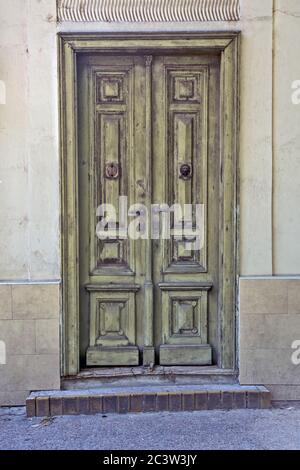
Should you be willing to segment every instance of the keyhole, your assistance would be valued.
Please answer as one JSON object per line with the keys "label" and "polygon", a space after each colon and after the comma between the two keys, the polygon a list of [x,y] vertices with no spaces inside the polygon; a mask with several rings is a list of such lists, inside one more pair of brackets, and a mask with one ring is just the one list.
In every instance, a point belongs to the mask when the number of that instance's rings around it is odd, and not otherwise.
{"label": "keyhole", "polygon": [[112,163],[108,163],[106,167],[106,177],[109,178],[117,178],[118,176],[119,171],[118,168],[118,164],[111,162]]}

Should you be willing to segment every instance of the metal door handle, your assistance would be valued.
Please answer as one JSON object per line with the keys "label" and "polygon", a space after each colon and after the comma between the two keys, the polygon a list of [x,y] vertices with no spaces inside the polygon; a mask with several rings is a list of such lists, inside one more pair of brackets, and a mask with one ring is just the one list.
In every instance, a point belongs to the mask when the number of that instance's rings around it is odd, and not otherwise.
{"label": "metal door handle", "polygon": [[192,165],[188,163],[182,163],[179,168],[179,178],[186,180],[191,179],[192,175]]}
{"label": "metal door handle", "polygon": [[109,162],[105,164],[105,175],[106,179],[116,179],[119,177],[120,171],[119,164],[115,162]]}

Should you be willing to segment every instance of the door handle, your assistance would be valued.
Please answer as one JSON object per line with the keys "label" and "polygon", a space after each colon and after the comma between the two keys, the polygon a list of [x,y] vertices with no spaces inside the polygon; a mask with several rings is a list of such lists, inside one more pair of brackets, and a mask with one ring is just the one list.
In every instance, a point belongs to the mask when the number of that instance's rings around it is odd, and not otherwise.
{"label": "door handle", "polygon": [[118,163],[114,162],[107,162],[105,165],[105,178],[108,179],[118,179],[120,174],[120,167]]}
{"label": "door handle", "polygon": [[184,180],[188,180],[192,178],[192,165],[189,163],[181,163],[179,167],[179,178]]}

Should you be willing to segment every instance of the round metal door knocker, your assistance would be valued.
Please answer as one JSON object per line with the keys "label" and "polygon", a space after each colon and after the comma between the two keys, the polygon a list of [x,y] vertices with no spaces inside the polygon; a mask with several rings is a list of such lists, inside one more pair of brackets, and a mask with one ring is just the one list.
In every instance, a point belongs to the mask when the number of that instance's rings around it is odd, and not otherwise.
{"label": "round metal door knocker", "polygon": [[182,179],[186,180],[191,179],[192,175],[192,169],[191,165],[187,163],[184,163],[180,165],[179,171],[180,175],[179,177]]}
{"label": "round metal door knocker", "polygon": [[119,167],[118,163],[110,162],[106,164],[105,169],[105,177],[108,179],[117,179],[119,176]]}

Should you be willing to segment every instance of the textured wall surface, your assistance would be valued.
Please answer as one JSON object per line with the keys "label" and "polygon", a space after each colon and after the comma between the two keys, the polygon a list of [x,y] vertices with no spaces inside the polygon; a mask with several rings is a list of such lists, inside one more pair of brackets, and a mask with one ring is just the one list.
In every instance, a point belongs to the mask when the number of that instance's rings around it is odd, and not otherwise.
{"label": "textured wall surface", "polygon": [[0,365],[0,405],[23,404],[28,391],[35,390],[55,389],[60,387],[59,346],[59,334],[60,290],[58,284],[0,284],[0,340],[6,344],[6,363]]}
{"label": "textured wall surface", "polygon": [[56,279],[60,278],[59,239],[59,170],[58,137],[57,74],[56,35],[56,0],[14,0],[10,2],[0,0],[0,78],[6,85],[6,104],[0,106],[0,146],[1,150],[0,167],[1,175],[0,182],[0,280],[35,280]]}
{"label": "textured wall surface", "polygon": [[60,282],[48,283],[60,278],[59,233],[59,177],[56,26],[56,0],[13,0],[9,2],[0,0],[0,78],[6,89],[6,100],[0,107],[0,293],[0,340],[6,344],[6,364],[0,364],[0,405],[11,404],[23,404],[29,390],[55,388],[60,386],[59,344]]}
{"label": "textured wall surface", "polygon": [[300,102],[297,104],[292,102],[292,95],[295,91],[293,85],[296,81],[300,81],[300,54],[299,50],[300,38],[300,0],[276,0],[275,5],[274,24],[275,32],[274,43],[275,51],[274,70],[275,74],[274,85],[274,212],[274,274],[300,274],[300,244],[299,240],[300,230],[300,150]]}
{"label": "textured wall surface", "polygon": [[240,279],[240,382],[244,384],[262,384],[271,387],[274,399],[300,399],[300,365],[293,362],[292,357],[296,350],[292,348],[294,341],[300,341],[300,280],[294,279]]}

